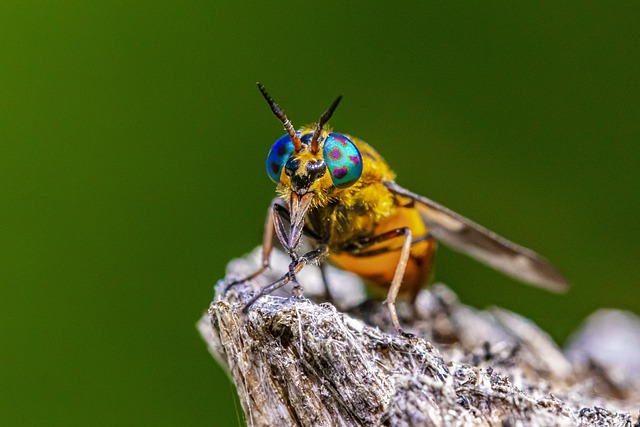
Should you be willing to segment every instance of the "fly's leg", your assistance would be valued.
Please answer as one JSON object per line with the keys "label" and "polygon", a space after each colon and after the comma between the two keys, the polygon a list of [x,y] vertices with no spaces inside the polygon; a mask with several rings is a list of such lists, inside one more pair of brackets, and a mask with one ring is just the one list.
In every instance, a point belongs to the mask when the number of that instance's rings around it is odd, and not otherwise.
{"label": "fly's leg", "polygon": [[[273,247],[273,233],[277,223],[280,228],[282,226],[276,206],[281,206],[277,203],[279,199],[274,199],[269,207],[264,229],[262,250],[261,265],[256,271],[244,278],[235,280],[228,284],[224,290],[224,293],[228,292],[233,286],[240,284],[253,279],[263,273],[270,266],[270,257]],[[278,228],[275,233],[279,233]]]}
{"label": "fly's leg", "polygon": [[[400,251],[404,245],[404,241],[401,245],[396,244],[392,246],[386,246],[379,248],[364,250],[359,250],[349,253],[353,256],[358,257],[369,257],[384,254],[390,252]],[[411,243],[412,246],[422,242],[429,242],[432,246],[425,258],[421,260],[424,264],[421,268],[425,268],[430,271],[432,260],[433,252],[435,249],[435,239],[428,234],[419,236],[413,239]],[[409,290],[409,297],[414,315],[414,319],[418,312],[415,304],[417,296],[422,287],[423,286],[413,286],[413,288]],[[413,257],[410,254],[410,259]],[[426,276],[428,279],[428,274]]]}
{"label": "fly's leg", "polygon": [[429,239],[428,234],[422,238],[418,238],[414,243],[411,231],[408,227],[401,227],[379,235],[368,238],[360,239],[347,245],[343,249],[352,255],[366,257],[380,254],[394,249],[387,247],[376,249],[367,250],[370,246],[403,236],[403,242],[400,248],[400,257],[385,302],[389,310],[392,323],[399,333],[406,336],[412,336],[403,331],[400,325],[395,306],[395,302],[400,289],[409,258],[412,244],[421,241]]}
{"label": "fly's leg", "polygon": [[409,259],[412,242],[412,234],[410,228],[404,227],[398,230],[404,237],[404,242],[401,249],[399,262],[398,262],[394,276],[385,301],[389,310],[392,322],[394,326],[401,335],[409,336],[410,334],[405,333],[402,329],[399,322],[395,306],[395,300],[400,289],[407,264]]}
{"label": "fly's leg", "polygon": [[[363,250],[370,246],[379,243],[384,240],[391,239],[398,236],[397,231],[393,230],[392,231],[375,237],[365,239],[366,244],[364,244],[360,241],[348,245],[346,251],[351,255],[357,257],[369,257],[384,254],[389,252],[398,251],[402,249],[404,243],[401,245],[387,246],[374,249]],[[427,234],[414,238],[410,244],[413,245],[427,241],[434,241],[433,237],[427,233]],[[392,236],[388,238],[387,234],[392,234]],[[378,239],[382,237],[385,239]]]}
{"label": "fly's leg", "polygon": [[284,225],[282,221],[283,218],[290,222],[290,216],[288,211],[283,206],[276,203],[272,205],[273,213],[274,224],[277,237],[279,241],[290,257],[291,257],[292,261],[295,260],[296,256],[294,249],[288,245],[288,238],[286,230]]}
{"label": "fly's leg", "polygon": [[276,281],[262,288],[259,293],[248,302],[243,309],[243,312],[246,314],[251,306],[260,298],[267,295],[288,284],[291,280],[295,280],[289,271],[288,273]]}
{"label": "fly's leg", "polygon": [[327,275],[327,271],[326,266],[323,262],[320,266],[321,275],[324,287],[325,293],[325,299],[329,302],[335,305],[334,299],[330,288],[329,281]]}
{"label": "fly's leg", "polygon": [[301,288],[296,279],[296,274],[300,272],[305,265],[312,263],[328,254],[328,246],[322,244],[320,247],[307,253],[300,257],[293,255],[295,259],[290,263],[288,272],[278,280],[262,288],[259,293],[248,302],[243,309],[243,313],[247,313],[250,307],[260,298],[269,294],[291,282],[296,284],[294,289],[298,294]]}

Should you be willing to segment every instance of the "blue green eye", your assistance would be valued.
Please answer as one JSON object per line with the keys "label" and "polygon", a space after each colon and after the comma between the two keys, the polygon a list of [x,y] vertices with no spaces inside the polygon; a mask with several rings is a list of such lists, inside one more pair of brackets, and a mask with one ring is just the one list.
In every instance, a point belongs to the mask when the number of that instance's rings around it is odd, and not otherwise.
{"label": "blue green eye", "polygon": [[323,150],[323,155],[331,176],[334,185],[341,188],[348,187],[354,184],[361,176],[363,167],[362,162],[362,157],[359,151],[356,147],[348,138],[341,134],[337,133],[330,133],[324,143]]}
{"label": "blue green eye", "polygon": [[287,160],[293,151],[294,147],[289,135],[285,135],[274,143],[269,152],[266,164],[268,175],[274,182],[279,183],[282,169]]}

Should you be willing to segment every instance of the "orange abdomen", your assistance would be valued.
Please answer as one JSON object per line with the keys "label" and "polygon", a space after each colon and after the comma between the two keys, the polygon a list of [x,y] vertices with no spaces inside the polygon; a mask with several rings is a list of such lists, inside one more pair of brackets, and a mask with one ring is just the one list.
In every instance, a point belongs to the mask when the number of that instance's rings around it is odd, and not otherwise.
{"label": "orange abdomen", "polygon": [[[396,237],[372,246],[368,250],[388,249],[388,251],[380,254],[369,256],[355,256],[344,253],[330,254],[329,259],[340,268],[357,274],[372,284],[385,289],[389,287],[393,278],[400,256],[400,248],[403,242],[403,237]],[[433,255],[437,245],[435,240],[431,239],[418,242],[412,245],[409,260],[405,272],[399,294],[413,300],[424,285],[430,274]],[[373,237],[391,230],[402,227],[409,227],[414,240],[427,234],[427,230],[416,209],[412,208],[397,208],[396,212],[390,217],[379,223],[374,230]]]}

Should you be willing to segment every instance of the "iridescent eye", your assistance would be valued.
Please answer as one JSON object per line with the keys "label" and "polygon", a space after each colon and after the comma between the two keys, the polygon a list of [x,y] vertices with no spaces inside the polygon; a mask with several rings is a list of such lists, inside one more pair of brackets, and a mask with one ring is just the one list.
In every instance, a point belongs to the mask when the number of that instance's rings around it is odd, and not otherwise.
{"label": "iridescent eye", "polygon": [[268,175],[274,182],[279,183],[282,169],[285,163],[295,148],[289,136],[290,135],[284,135],[273,144],[268,155],[266,164]]}
{"label": "iridescent eye", "polygon": [[360,177],[362,173],[362,158],[360,152],[356,147],[348,138],[341,134],[337,133],[330,133],[324,143],[323,150],[323,155],[331,176],[334,186],[342,188],[350,186],[356,182]]}

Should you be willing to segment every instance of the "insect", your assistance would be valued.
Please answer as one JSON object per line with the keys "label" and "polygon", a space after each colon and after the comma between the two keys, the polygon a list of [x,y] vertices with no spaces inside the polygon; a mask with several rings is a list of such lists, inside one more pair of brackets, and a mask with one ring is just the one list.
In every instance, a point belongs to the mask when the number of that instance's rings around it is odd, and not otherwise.
{"label": "insect", "polygon": [[[395,175],[385,161],[370,145],[355,137],[331,131],[326,125],[342,98],[337,98],[315,125],[296,130],[281,107],[274,101],[263,86],[258,82],[259,89],[278,119],[282,122],[287,133],[273,144],[267,158],[267,173],[277,185],[278,197],[270,204],[264,232],[261,267],[244,279],[230,283],[227,288],[255,277],[268,268],[275,235],[291,258],[288,271],[278,280],[264,287],[245,307],[245,312],[259,298],[291,282],[298,286],[296,275],[305,265],[322,261],[326,257],[339,267],[357,274],[376,286],[388,289],[386,301],[393,326],[403,334],[395,307],[396,296],[403,294],[413,301],[429,276],[434,252],[439,241],[521,281],[555,291],[564,291],[568,282],[545,258],[494,233],[437,203],[407,190],[395,183]],[[297,253],[303,234],[310,241],[311,250],[301,255]]]}

